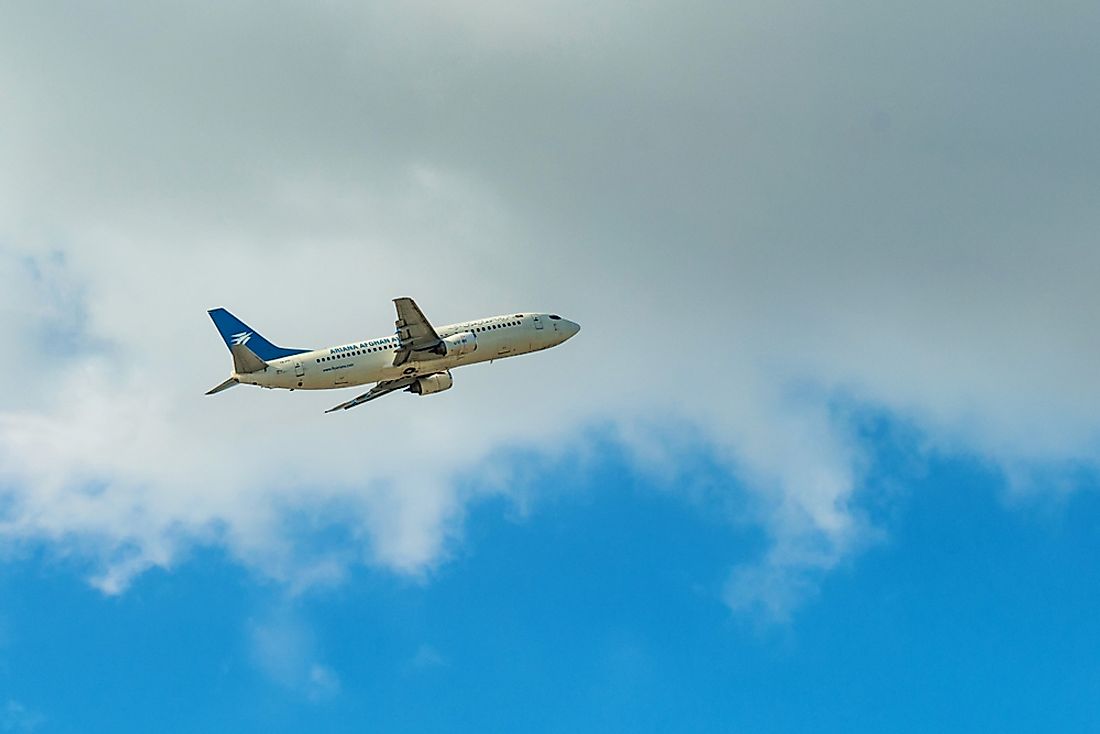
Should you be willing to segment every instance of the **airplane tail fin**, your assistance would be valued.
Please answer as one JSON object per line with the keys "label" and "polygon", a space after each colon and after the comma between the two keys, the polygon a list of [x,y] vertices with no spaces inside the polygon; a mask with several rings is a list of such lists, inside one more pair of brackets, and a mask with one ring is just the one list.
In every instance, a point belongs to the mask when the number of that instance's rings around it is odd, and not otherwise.
{"label": "airplane tail fin", "polygon": [[205,394],[212,395],[240,384],[237,376],[266,370],[269,361],[302,353],[308,350],[282,348],[274,345],[253,329],[221,307],[208,312],[215,325],[232,355],[234,372],[230,378]]}
{"label": "airplane tail fin", "polygon": [[[223,308],[216,308],[208,312],[228,348],[234,353],[235,361],[238,355],[242,353],[245,360],[249,361],[247,356],[252,356],[263,362],[302,353],[309,350],[283,348],[274,345],[257,332]],[[235,350],[234,347],[246,347],[242,350]],[[260,369],[267,365],[261,364]]]}

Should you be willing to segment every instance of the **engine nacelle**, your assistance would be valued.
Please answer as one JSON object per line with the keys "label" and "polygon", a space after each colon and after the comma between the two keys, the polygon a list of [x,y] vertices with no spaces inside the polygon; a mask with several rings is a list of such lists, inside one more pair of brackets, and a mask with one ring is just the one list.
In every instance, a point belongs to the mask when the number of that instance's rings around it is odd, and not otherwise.
{"label": "engine nacelle", "polygon": [[440,392],[449,389],[453,386],[453,379],[450,373],[447,371],[419,378],[409,387],[409,391],[421,395],[427,395]]}
{"label": "engine nacelle", "polygon": [[443,349],[441,350],[443,357],[456,357],[471,353],[476,350],[477,346],[476,335],[472,332],[468,331],[452,335],[441,340]]}

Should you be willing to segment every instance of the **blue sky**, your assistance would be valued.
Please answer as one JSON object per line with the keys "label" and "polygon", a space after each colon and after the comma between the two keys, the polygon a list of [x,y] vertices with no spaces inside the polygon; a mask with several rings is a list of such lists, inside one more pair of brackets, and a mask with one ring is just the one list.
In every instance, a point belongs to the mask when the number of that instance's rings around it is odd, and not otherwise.
{"label": "blue sky", "polygon": [[[717,594],[731,562],[761,550],[762,538],[750,528],[734,530],[706,497],[691,502],[639,476],[611,449],[579,477],[571,468],[578,457],[567,457],[540,479],[549,498],[523,517],[506,501],[490,500],[471,508],[461,552],[419,583],[377,571],[360,570],[339,587],[291,595],[277,583],[262,582],[215,549],[198,549],[176,569],[145,573],[123,596],[107,597],[83,583],[79,564],[37,550],[6,561],[0,581],[5,605],[0,691],[26,710],[7,714],[6,731],[299,730],[359,731],[524,730],[544,731],[665,730],[871,731],[1090,730],[1100,714],[1096,696],[1100,635],[1094,616],[1100,583],[1095,564],[1100,503],[1093,487],[1057,502],[1044,499],[1006,508],[1002,478],[977,462],[956,458],[932,458],[915,477],[907,458],[915,451],[880,423],[872,442],[881,457],[862,507],[884,518],[884,539],[828,576],[810,601],[782,626],[732,616]],[[886,500],[871,489],[894,484]]]}
{"label": "blue sky", "polygon": [[[1098,715],[1096,527],[1100,463],[1099,214],[1100,106],[1091,70],[1100,68],[1100,4],[758,0],[661,3],[469,0],[316,3],[200,0],[181,5],[22,0],[0,4],[0,328],[6,384],[0,392],[0,732],[111,730],[607,730],[1092,730]],[[454,389],[425,398],[399,394],[338,415],[323,411],[354,394],[238,388],[207,398],[232,365],[206,310],[224,306],[275,343],[310,349],[393,334],[393,298],[409,296],[439,325],[504,313],[557,312],[584,328],[561,348],[456,372]]]}

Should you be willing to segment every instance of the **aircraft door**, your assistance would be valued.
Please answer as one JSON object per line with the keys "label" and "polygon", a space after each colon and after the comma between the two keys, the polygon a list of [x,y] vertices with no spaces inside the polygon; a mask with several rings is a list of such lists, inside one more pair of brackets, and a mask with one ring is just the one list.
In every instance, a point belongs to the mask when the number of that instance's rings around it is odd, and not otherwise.
{"label": "aircraft door", "polygon": [[536,329],[543,329],[544,325],[539,315],[535,314],[533,317],[534,324]]}
{"label": "aircraft door", "polygon": [[304,376],[305,372],[303,365],[301,361],[296,361],[294,364],[295,371],[295,375],[300,378]]}

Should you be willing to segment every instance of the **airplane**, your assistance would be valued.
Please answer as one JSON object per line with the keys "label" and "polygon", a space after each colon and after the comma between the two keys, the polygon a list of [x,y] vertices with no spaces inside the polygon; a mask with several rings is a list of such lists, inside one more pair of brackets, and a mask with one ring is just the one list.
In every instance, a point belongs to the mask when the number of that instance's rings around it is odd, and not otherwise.
{"label": "airplane", "polygon": [[558,345],[579,333],[580,325],[552,313],[525,313],[495,316],[434,328],[411,297],[393,299],[397,311],[396,334],[317,350],[291,349],[276,346],[222,307],[207,311],[233,357],[233,371],[229,379],[205,393],[209,396],[243,383],[268,388],[315,390],[334,389],[376,383],[368,392],[328,409],[326,413],[350,409],[401,389],[419,395],[435,394],[453,387],[452,368],[536,352]]}

